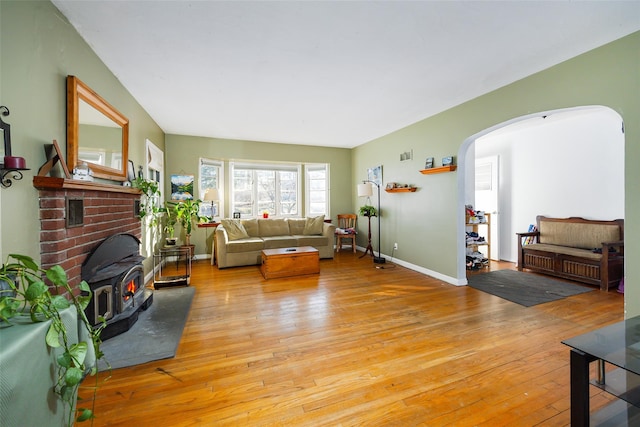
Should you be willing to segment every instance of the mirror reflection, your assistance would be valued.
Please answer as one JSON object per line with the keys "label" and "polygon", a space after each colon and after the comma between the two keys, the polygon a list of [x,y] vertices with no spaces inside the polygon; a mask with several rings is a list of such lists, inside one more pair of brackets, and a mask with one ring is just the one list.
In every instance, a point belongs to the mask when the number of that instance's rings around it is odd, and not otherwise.
{"label": "mirror reflection", "polygon": [[128,160],[128,119],[120,113],[75,76],[67,76],[67,155],[69,167],[73,168],[85,161],[90,167],[95,177],[120,181],[127,180],[126,167]]}

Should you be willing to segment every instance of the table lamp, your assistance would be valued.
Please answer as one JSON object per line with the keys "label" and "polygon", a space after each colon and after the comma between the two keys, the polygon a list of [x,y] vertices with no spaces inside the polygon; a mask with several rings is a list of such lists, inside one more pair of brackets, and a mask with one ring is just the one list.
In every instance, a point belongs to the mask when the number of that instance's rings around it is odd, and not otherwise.
{"label": "table lamp", "polygon": [[205,191],[204,200],[206,202],[211,202],[211,222],[214,222],[213,217],[214,219],[214,203],[219,201],[219,193],[217,188],[210,188]]}

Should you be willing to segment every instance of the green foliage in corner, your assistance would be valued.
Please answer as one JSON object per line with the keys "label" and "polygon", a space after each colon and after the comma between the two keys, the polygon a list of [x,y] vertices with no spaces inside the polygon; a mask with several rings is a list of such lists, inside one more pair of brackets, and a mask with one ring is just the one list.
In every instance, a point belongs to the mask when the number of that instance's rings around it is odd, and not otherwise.
{"label": "green foliage in corner", "polygon": [[[57,364],[56,369],[57,379],[53,388],[55,393],[69,409],[67,424],[71,426],[77,421],[85,421],[93,418],[93,410],[88,408],[76,408],[75,418],[71,410],[74,406],[78,389],[86,373],[93,376],[97,375],[97,361],[104,356],[100,349],[100,335],[106,324],[104,320],[96,327],[92,326],[86,317],[85,310],[91,300],[92,294],[88,285],[84,280],[80,284],[81,295],[76,296],[68,283],[67,274],[61,266],[57,265],[45,270],[41,269],[33,259],[24,255],[10,254],[0,270],[0,322],[11,323],[11,319],[26,315],[34,322],[52,321],[45,338],[46,345],[52,349],[59,349],[63,352],[56,359]],[[62,311],[73,306],[76,310],[80,327],[86,328],[88,340],[71,344],[69,334],[61,316]],[[96,359],[93,366],[87,366],[86,357],[89,351],[91,345],[94,348]],[[45,277],[51,285],[44,282]]]}

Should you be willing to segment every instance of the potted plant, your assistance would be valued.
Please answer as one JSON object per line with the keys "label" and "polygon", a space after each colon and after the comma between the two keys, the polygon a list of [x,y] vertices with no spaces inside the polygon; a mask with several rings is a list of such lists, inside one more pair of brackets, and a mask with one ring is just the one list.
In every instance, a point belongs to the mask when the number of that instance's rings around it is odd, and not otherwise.
{"label": "potted plant", "polygon": [[370,217],[374,217],[378,214],[376,208],[370,205],[364,205],[359,209],[359,213],[361,216]]}
{"label": "potted plant", "polygon": [[199,211],[201,200],[188,199],[186,200],[175,203],[174,207],[177,223],[178,221],[185,232],[185,245],[190,245],[190,238],[192,230],[192,226],[194,222],[199,222],[207,218],[199,215]]}
{"label": "potted plant", "polygon": [[142,193],[140,204],[139,217],[143,220],[148,219],[150,227],[154,227],[159,224],[159,219],[163,212],[159,207],[159,202],[161,194],[158,182],[151,180],[147,180],[143,178],[137,178],[132,182],[132,186],[139,189]]}
{"label": "potted plant", "polygon": [[172,246],[176,244],[177,239],[174,234],[175,232],[175,226],[177,219],[175,209],[171,209],[170,205],[165,205],[164,209],[166,216],[166,220],[164,230],[167,234],[165,241],[168,246]]}
{"label": "potted plant", "polygon": [[[86,373],[93,376],[97,374],[99,360],[104,356],[100,349],[100,335],[107,322],[93,326],[86,317],[85,310],[92,298],[92,294],[88,284],[84,281],[79,284],[80,295],[76,295],[68,282],[66,273],[61,266],[57,265],[45,270],[41,269],[33,259],[24,255],[10,254],[0,269],[0,279],[5,289],[0,294],[0,322],[5,326],[12,326],[12,319],[29,320],[33,322],[51,321],[45,336],[45,343],[52,350],[57,348],[60,353],[55,359],[55,381],[53,391],[68,409],[67,425],[72,426],[75,421],[85,421],[93,418],[93,410],[86,408],[75,408],[78,389]],[[84,336],[89,337],[84,341],[72,342],[71,334],[63,320],[62,312],[70,308],[75,309],[78,320],[78,327],[86,329]],[[95,355],[95,362],[89,356],[92,347]],[[96,383],[94,394],[98,391]]]}

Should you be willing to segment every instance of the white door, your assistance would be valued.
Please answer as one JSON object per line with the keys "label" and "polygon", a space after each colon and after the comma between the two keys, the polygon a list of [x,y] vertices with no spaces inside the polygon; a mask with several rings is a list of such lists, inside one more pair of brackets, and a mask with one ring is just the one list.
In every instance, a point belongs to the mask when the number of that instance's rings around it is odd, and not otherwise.
{"label": "white door", "polygon": [[498,200],[499,190],[498,185],[499,181],[498,177],[499,169],[499,156],[489,156],[491,157],[476,158],[475,163],[475,209],[491,214],[490,219],[491,232],[490,241],[491,244],[489,258],[495,260],[499,260],[499,221]]}

